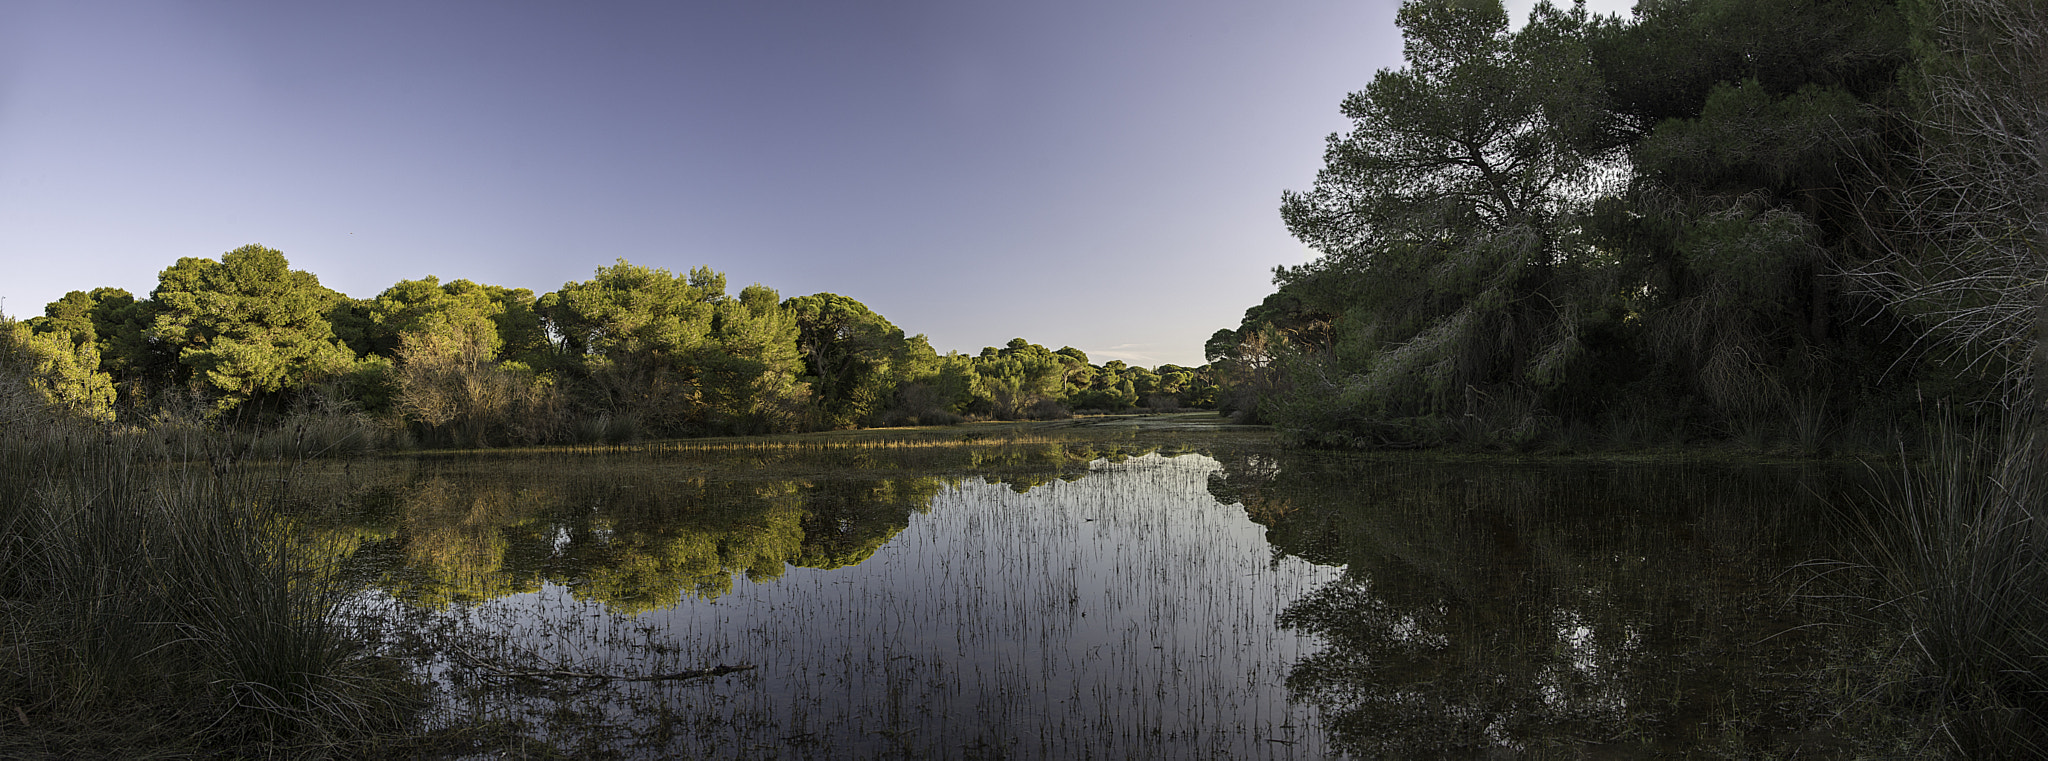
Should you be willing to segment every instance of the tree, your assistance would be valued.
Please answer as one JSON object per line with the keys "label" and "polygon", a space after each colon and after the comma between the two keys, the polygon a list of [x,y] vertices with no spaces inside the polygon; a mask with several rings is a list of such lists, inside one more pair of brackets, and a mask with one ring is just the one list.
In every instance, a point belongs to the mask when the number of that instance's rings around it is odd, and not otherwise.
{"label": "tree", "polygon": [[476,284],[466,280],[456,280],[445,287],[452,294],[462,298],[473,292],[486,296],[494,306],[490,313],[499,341],[499,356],[504,359],[522,363],[532,367],[541,367],[553,358],[545,326],[538,310],[538,299],[530,289]]}
{"label": "tree", "polygon": [[1620,122],[1633,126],[1632,177],[1627,191],[1610,200],[1592,223],[1601,246],[1622,254],[1613,281],[1635,286],[1628,309],[1639,316],[1625,331],[1640,353],[1639,368],[1655,368],[1737,429],[1759,429],[1768,421],[1823,414],[1829,393],[1862,398],[1889,363],[1888,325],[1873,323],[1874,303],[1841,290],[1839,272],[1870,256],[1863,200],[1877,180],[1871,168],[1895,149],[1885,114],[1905,52],[1900,16],[1890,0],[1857,0],[1835,3],[1696,0],[1653,7],[1629,26],[1604,26],[1592,37]]}
{"label": "tree", "polygon": [[1865,204],[1900,137],[1888,127],[1906,47],[1894,0],[1664,0],[1642,3],[1631,21],[1539,4],[1521,31],[1509,32],[1499,4],[1482,0],[1411,0],[1400,11],[1409,67],[1381,73],[1343,106],[1357,129],[1331,139],[1314,189],[1284,196],[1282,213],[1292,232],[1320,254],[1306,265],[1276,271],[1277,293],[1207,345],[1216,375],[1229,387],[1219,406],[1246,419],[1271,421],[1308,440],[1365,445],[1424,445],[1453,439],[1529,443],[1566,420],[1595,423],[1654,409],[1653,426],[1691,432],[1783,432],[1809,441],[1837,415],[1899,403],[1880,381],[1905,341],[1873,300],[1843,290],[1841,273],[1875,251]]}
{"label": "tree", "polygon": [[1844,91],[1861,100],[1872,100],[1893,87],[1897,70],[1906,61],[1902,22],[1893,0],[1660,0],[1636,3],[1633,19],[1597,18],[1588,41],[1607,89],[1607,107],[1617,117],[1612,135],[1619,143],[1634,144],[1668,119],[1699,119],[1712,91],[1735,83],[1754,82],[1767,92],[1785,96],[1810,85]]}
{"label": "tree", "polygon": [[666,270],[635,266],[620,258],[614,266],[599,269],[591,281],[565,283],[560,290],[541,297],[538,308],[553,333],[560,337],[562,353],[582,380],[597,413],[632,427],[645,426],[658,433],[677,434],[703,430],[706,410],[699,353],[716,346],[712,327],[720,304],[728,299],[723,291],[724,277],[705,268],[697,268],[681,278]]}
{"label": "tree", "polygon": [[432,274],[422,279],[399,281],[372,299],[356,302],[349,313],[357,322],[357,343],[369,355],[349,379],[364,407],[378,410],[383,396],[426,440],[482,447],[497,443],[539,443],[557,438],[561,421],[554,386],[525,363],[506,360],[512,344],[503,337],[509,332],[524,334],[522,356],[546,355],[530,290],[480,285],[464,279],[443,283]]}
{"label": "tree", "polygon": [[[1392,416],[1440,413],[1472,398],[1471,389],[1519,392],[1556,383],[1583,351],[1579,333],[1587,312],[1572,294],[1574,270],[1588,265],[1588,252],[1574,238],[1574,218],[1613,172],[1611,157],[1595,152],[1608,128],[1601,83],[1584,40],[1587,18],[1582,5],[1567,13],[1541,3],[1521,32],[1512,32],[1498,0],[1410,0],[1398,11],[1408,68],[1381,71],[1366,88],[1344,100],[1343,113],[1356,124],[1351,134],[1331,137],[1313,190],[1285,193],[1281,213],[1291,232],[1321,255],[1305,266],[1278,271],[1276,281],[1312,303],[1310,310],[1341,314],[1338,344],[1295,379],[1320,408],[1338,398],[1357,415]],[[1290,426],[1320,426],[1315,414],[1294,416]]]}
{"label": "tree", "polygon": [[1061,358],[1038,345],[1028,347],[1012,347],[1017,350],[977,359],[974,365],[977,375],[977,394],[990,405],[989,413],[1002,420],[1060,418],[1070,414],[1060,402],[1064,397],[1067,366]]}
{"label": "tree", "polygon": [[796,314],[784,307],[777,291],[755,283],[741,290],[739,298],[718,303],[712,332],[717,341],[717,351],[706,352],[704,376],[707,398],[718,429],[739,433],[788,432],[804,427],[808,419],[809,388],[798,380],[804,369],[798,344],[800,329]]}
{"label": "tree", "polygon": [[789,299],[783,306],[795,316],[799,331],[797,343],[804,360],[807,378],[811,381],[825,425],[836,428],[855,427],[871,424],[874,415],[882,411],[893,395],[898,380],[892,371],[892,363],[909,347],[903,331],[856,300],[827,292]]}
{"label": "tree", "polygon": [[494,318],[501,308],[481,287],[462,279],[443,286],[432,274],[419,280],[399,281],[367,303],[364,310],[369,323],[366,336],[369,353],[395,357],[409,346],[412,354],[430,350],[455,357],[468,364],[494,361],[502,343]]}
{"label": "tree", "polygon": [[23,321],[23,325],[38,334],[59,337],[74,344],[95,343],[98,334],[92,314],[95,304],[94,299],[85,292],[75,290],[66,293],[63,297],[45,306],[44,315]]}
{"label": "tree", "polygon": [[[703,267],[692,271],[687,279],[665,270],[635,266],[620,258],[613,266],[599,269],[591,281],[565,283],[562,288],[541,298],[540,308],[569,355],[615,357],[647,352],[677,354],[707,342],[716,303],[726,298],[722,290],[711,292],[694,285],[692,281],[709,281],[716,275]],[[714,277],[722,289],[723,276]]]}
{"label": "tree", "polygon": [[186,257],[163,272],[151,299],[158,307],[149,335],[177,356],[182,379],[219,394],[215,410],[224,412],[259,396],[300,389],[318,379],[345,371],[355,355],[338,341],[326,314],[344,297],[320,285],[314,274],[292,269],[281,252],[253,244],[225,253],[220,260]]}
{"label": "tree", "polygon": [[74,343],[93,342],[98,350],[100,365],[117,383],[155,379],[175,363],[175,357],[165,358],[148,339],[147,332],[154,319],[153,303],[137,301],[125,289],[102,287],[89,291],[72,291],[45,307],[45,315],[24,322],[38,334],[64,334]]}
{"label": "tree", "polygon": [[99,370],[99,353],[89,334],[81,341],[67,331],[36,332],[28,324],[0,317],[0,426],[19,424],[30,426],[46,423],[49,417],[111,422],[114,418],[115,391],[110,377]]}
{"label": "tree", "polygon": [[1092,386],[1098,370],[1090,361],[1086,353],[1068,345],[1053,353],[1066,365],[1064,396],[1070,399],[1075,395],[1083,392]]}

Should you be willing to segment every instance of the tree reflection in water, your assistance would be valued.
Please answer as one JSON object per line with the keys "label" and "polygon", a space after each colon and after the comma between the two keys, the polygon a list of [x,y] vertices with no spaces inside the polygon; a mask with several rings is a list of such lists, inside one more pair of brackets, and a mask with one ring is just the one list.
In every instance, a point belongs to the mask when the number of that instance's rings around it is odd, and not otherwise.
{"label": "tree reflection in water", "polygon": [[740,662],[755,668],[711,683],[615,682],[602,692],[482,691],[462,675],[472,653],[427,657],[449,727],[479,717],[510,718],[572,752],[660,756],[1322,758],[1327,751],[1311,711],[1287,700],[1285,671],[1313,642],[1276,626],[1282,606],[1336,576],[1336,570],[1271,554],[1262,528],[1206,492],[1211,457],[1161,457],[1157,447],[1056,442],[1047,444],[962,446],[902,458],[884,453],[743,451],[717,456],[556,458],[518,456],[402,462],[351,487],[355,509],[333,519],[334,531],[360,537],[346,563],[382,612],[427,630],[487,635],[507,652],[559,671],[655,674]]}
{"label": "tree reflection in water", "polygon": [[1364,757],[1439,757],[1501,752],[1576,755],[1597,752],[1831,755],[1845,750],[1847,740],[1826,729],[1833,709],[1815,689],[1834,629],[1805,626],[1819,612],[1796,601],[1797,564],[1828,555],[1832,529],[1820,495],[1842,483],[1839,474],[1772,468],[1475,465],[1293,453],[1235,464],[1211,479],[1214,494],[1244,502],[1248,513],[1269,526],[1278,551],[1346,567],[1343,577],[1288,606],[1280,623],[1322,637],[1327,647],[1295,664],[1287,684],[1295,698],[1320,706],[1337,747]]}
{"label": "tree reflection in water", "polygon": [[[550,659],[661,673],[727,662],[758,666],[714,685],[634,683],[603,696],[484,695],[463,711],[505,711],[549,727],[552,738],[621,730],[634,738],[583,739],[593,751],[696,755],[738,747],[755,754],[1179,757],[1190,751],[1221,757],[1433,757],[1483,755],[1842,755],[1847,744],[1813,682],[1844,641],[1793,594],[1800,561],[1837,554],[1822,496],[1846,480],[1833,473],[1769,467],[1511,466],[1279,450],[1252,441],[1185,447],[1212,457],[1161,459],[1150,445],[1048,442],[907,450],[739,451],[716,456],[416,460],[350,477],[348,511],[323,514],[365,591],[427,615],[490,628]],[[547,725],[561,715],[583,716],[581,726]]]}

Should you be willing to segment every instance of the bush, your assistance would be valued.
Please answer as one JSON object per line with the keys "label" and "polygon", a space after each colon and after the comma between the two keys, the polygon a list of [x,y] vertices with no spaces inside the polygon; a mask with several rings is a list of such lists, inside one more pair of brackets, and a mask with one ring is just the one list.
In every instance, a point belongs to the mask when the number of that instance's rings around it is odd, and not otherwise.
{"label": "bush", "polygon": [[1047,398],[1040,398],[1031,404],[1024,412],[1023,417],[1030,420],[1058,420],[1072,418],[1072,413],[1065,406],[1054,400]]}
{"label": "bush", "polygon": [[940,391],[921,383],[906,383],[898,389],[895,405],[878,415],[876,425],[883,427],[910,426],[953,425],[963,422],[965,418],[949,409],[948,401]]}

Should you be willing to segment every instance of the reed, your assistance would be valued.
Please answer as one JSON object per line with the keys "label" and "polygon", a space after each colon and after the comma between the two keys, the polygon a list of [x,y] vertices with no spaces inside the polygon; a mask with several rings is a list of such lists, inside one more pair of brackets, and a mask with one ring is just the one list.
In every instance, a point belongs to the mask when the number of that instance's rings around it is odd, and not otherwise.
{"label": "reed", "polygon": [[410,682],[400,671],[385,666],[335,621],[341,595],[320,554],[265,509],[284,487],[218,454],[197,464],[171,463],[151,455],[159,443],[145,436],[97,428],[54,426],[0,431],[0,592],[0,713],[11,727],[0,733],[0,757],[351,756],[402,727],[408,712]]}
{"label": "reed", "polygon": [[1868,530],[1872,538],[1865,565],[1879,580],[1878,593],[1868,599],[1871,618],[1898,630],[1899,676],[1870,693],[1902,701],[1909,711],[1925,712],[1933,740],[1966,758],[2039,757],[2048,748],[2048,606],[2048,523],[2042,520],[2044,489],[2040,435],[2028,426],[1964,432],[1944,423],[1920,467],[1905,467],[1879,500],[1880,513]]}

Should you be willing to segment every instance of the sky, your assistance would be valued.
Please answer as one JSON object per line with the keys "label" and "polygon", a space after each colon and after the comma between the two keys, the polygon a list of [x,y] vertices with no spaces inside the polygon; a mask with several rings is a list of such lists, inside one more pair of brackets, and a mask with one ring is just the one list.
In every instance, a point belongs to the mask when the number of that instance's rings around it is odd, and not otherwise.
{"label": "sky", "polygon": [[[1272,292],[1271,269],[1311,257],[1279,221],[1281,191],[1311,187],[1327,135],[1350,130],[1337,105],[1381,69],[1401,66],[1395,0],[1176,0],[624,2],[124,2],[11,0],[0,5],[0,313],[27,318],[67,292],[112,285],[144,298],[166,266],[260,242],[349,296],[368,299],[398,281],[431,275],[549,292],[620,260],[681,273],[702,265],[727,274],[730,292],[758,282],[788,297],[828,291],[856,299],[937,348],[972,354],[1015,338],[1142,366],[1203,364],[1203,342]],[[1627,1],[1604,0],[1590,10],[1626,13]],[[1511,18],[1525,18],[1532,0],[1508,3]]]}

